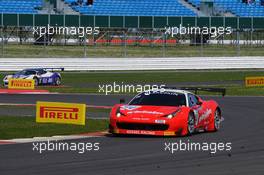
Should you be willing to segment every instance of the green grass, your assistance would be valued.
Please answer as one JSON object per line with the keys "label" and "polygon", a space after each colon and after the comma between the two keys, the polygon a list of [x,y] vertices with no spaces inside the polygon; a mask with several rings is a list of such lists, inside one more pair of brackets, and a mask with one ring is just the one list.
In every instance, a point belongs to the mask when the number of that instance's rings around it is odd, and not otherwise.
{"label": "green grass", "polygon": [[1,116],[0,119],[0,139],[26,138],[39,137],[58,135],[64,135],[77,134],[86,133],[90,132],[103,131],[107,130],[108,126],[108,120],[103,120],[87,119],[86,121],[86,125],[84,126],[73,125],[61,124],[40,124],[35,122],[35,118],[29,117],[9,117]]}
{"label": "green grass", "polygon": [[[113,84],[113,82],[120,84],[138,84],[142,85],[147,84],[153,84],[157,83],[162,84],[175,84],[185,82],[191,82],[192,85],[203,86],[208,86],[204,84],[211,82],[210,86],[215,87],[222,87],[227,88],[227,95],[264,95],[264,87],[254,87],[246,88],[243,83],[246,76],[264,76],[264,71],[262,70],[225,71],[212,71],[197,71],[193,72],[165,71],[134,71],[118,72],[120,71],[112,72],[63,72],[62,74],[64,87],[55,88],[45,87],[38,87],[42,89],[47,89],[52,92],[75,93],[98,93],[99,89],[99,85],[108,84]],[[239,81],[241,84],[234,83],[234,81]],[[0,74],[0,78],[1,80],[4,74]],[[217,84],[222,81],[221,85]]]}
{"label": "green grass", "polygon": [[250,95],[253,96],[264,96],[264,87],[251,87],[235,86],[229,86],[231,87],[227,87],[227,95],[232,95],[237,96],[235,95],[246,96]]}
{"label": "green grass", "polygon": [[63,81],[65,85],[69,85],[90,83],[111,83],[115,82],[134,83],[151,83],[161,82],[159,83],[165,82],[169,83],[182,82],[200,82],[219,81],[242,80],[244,80],[246,76],[264,76],[264,71],[198,71],[192,72],[164,71],[131,71],[129,72],[100,72],[102,73],[94,72],[85,72],[67,73],[69,72],[62,73]]}
{"label": "green grass", "polygon": [[239,51],[241,56],[263,56],[264,52],[263,47],[259,46],[245,46],[241,45],[239,50],[236,45],[204,45],[203,47],[199,46],[192,46],[185,44],[164,47],[160,46],[125,46],[108,46],[104,45],[90,46],[85,47],[83,46],[47,46],[25,45],[21,45],[9,44],[4,46],[4,50],[0,52],[0,57],[45,57],[84,57],[86,49],[86,57],[150,57],[175,57],[208,56],[237,56]]}
{"label": "green grass", "polygon": [[[27,111],[31,111],[35,112],[35,108],[37,107],[33,106],[15,106],[5,105],[1,105],[1,109],[5,109],[5,111],[19,111],[17,110],[21,111],[19,110],[23,111],[23,110]],[[111,110],[112,109],[97,108],[91,107],[87,107],[86,110],[86,112],[95,113],[104,113],[109,114]]]}
{"label": "green grass", "polygon": [[[224,86],[209,86],[211,87],[215,87],[226,88],[226,95],[231,96],[264,96],[264,87],[247,87],[236,85],[226,85]],[[217,93],[210,92],[206,92],[200,91],[202,92],[198,92],[198,95],[216,95]],[[219,95],[221,94],[219,93],[218,93]],[[207,85],[206,87],[208,87]]]}
{"label": "green grass", "polygon": [[[210,82],[216,82],[211,84],[212,87],[222,87],[227,88],[227,95],[264,95],[264,87],[253,87],[247,88],[243,85],[232,84],[232,81],[239,81],[244,82],[245,77],[250,76],[264,76],[264,71],[218,71],[196,72],[166,72],[162,71],[154,72],[145,71],[143,72],[119,72],[111,73],[107,72],[103,73],[63,73],[63,79],[64,85],[69,86],[64,88],[48,88],[49,90],[54,92],[79,93],[98,93],[99,89],[98,84],[113,84],[113,82],[117,82],[119,84],[130,84],[134,83],[139,84],[162,83],[162,84],[173,83],[192,82],[191,84],[199,83],[200,84],[196,86],[202,86],[201,82],[207,83]],[[218,85],[217,82],[223,82],[223,85]],[[92,84],[90,88],[88,84]]]}

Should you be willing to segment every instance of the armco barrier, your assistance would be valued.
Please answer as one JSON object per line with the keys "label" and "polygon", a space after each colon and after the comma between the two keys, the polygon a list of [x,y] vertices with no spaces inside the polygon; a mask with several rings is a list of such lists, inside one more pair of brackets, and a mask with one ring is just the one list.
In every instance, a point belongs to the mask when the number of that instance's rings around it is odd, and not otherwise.
{"label": "armco barrier", "polygon": [[264,56],[262,57],[195,57],[163,58],[0,58],[0,71],[16,71],[27,68],[55,67],[64,67],[66,71],[99,70],[186,70],[217,69],[241,69],[245,68],[250,69],[257,69],[264,68]]}

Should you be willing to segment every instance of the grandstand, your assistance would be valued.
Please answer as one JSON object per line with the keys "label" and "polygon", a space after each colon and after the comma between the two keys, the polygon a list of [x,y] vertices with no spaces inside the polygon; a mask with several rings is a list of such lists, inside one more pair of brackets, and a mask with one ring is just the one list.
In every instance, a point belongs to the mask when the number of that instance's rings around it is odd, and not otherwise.
{"label": "grandstand", "polygon": [[[261,6],[260,4],[260,0],[254,0],[256,1],[248,4],[242,2],[242,0],[214,0],[214,4],[215,8],[221,9],[225,11],[230,12],[237,16],[242,17],[263,17],[264,15],[264,6]],[[201,0],[188,0],[188,2],[195,6],[195,7],[199,9],[201,2]]]}
{"label": "grandstand", "polygon": [[[89,15],[102,15],[125,16],[198,16],[198,13],[187,6],[183,5],[185,1],[196,7],[199,12],[201,1],[203,0],[95,0],[93,5],[89,6],[84,2],[78,5],[77,0],[65,0],[74,10],[82,14]],[[264,6],[260,6],[260,0],[257,0],[253,3],[247,4],[242,2],[242,0],[213,0],[214,6],[215,9],[220,10],[231,13],[235,16],[242,17],[264,17]]]}
{"label": "grandstand", "polygon": [[42,8],[43,2],[42,0],[0,0],[0,13],[7,13],[12,14],[16,13],[23,14],[34,14],[38,13],[38,9]]}
{"label": "grandstand", "polygon": [[[190,9],[184,6],[183,4],[176,0],[132,0],[134,1],[128,0],[95,0],[92,6],[85,5],[85,3],[81,5],[73,5],[72,7],[74,10],[86,15],[108,15],[125,16],[123,15],[130,16],[196,16],[196,13],[194,12]],[[72,5],[75,0],[74,0],[66,0],[64,1]]]}
{"label": "grandstand", "polygon": [[[54,8],[59,2],[65,5],[64,9],[67,7],[78,14],[96,16],[164,16],[188,16],[192,17],[197,16],[206,16],[200,10],[201,3],[204,0],[94,0],[93,5],[87,5],[85,0],[80,4],[80,1],[76,0],[0,0],[0,13],[11,14],[36,14],[40,12],[45,4],[54,4],[50,7]],[[242,2],[242,0],[211,0],[214,4],[214,9],[226,13],[230,13],[234,16],[241,17],[264,17],[264,6],[261,7],[260,0],[256,0],[252,3],[247,4]],[[60,11],[53,9],[55,13]],[[51,11],[46,11],[47,13]]]}
{"label": "grandstand", "polygon": [[[0,0],[0,57],[29,54],[36,56],[44,47],[46,51],[39,55],[46,56],[50,48],[50,55],[58,53],[60,54],[55,56],[65,56],[65,51],[69,49],[61,46],[68,46],[74,51],[77,46],[81,49],[79,54],[75,52],[66,53],[66,56],[75,56],[75,55],[87,57],[88,52],[94,56],[105,56],[112,51],[112,55],[117,57],[124,56],[156,56],[155,51],[161,53],[161,56],[186,55],[215,56],[217,49],[219,57],[225,55],[227,48],[232,47],[226,55],[263,55],[264,37],[264,6],[260,6],[260,0],[255,0],[254,3],[246,4],[239,0],[134,0],[93,0],[93,5],[87,5],[87,0]],[[72,31],[67,33],[56,32],[59,27],[66,31]],[[230,31],[222,34],[223,29]],[[202,31],[198,33],[192,32],[194,30]],[[98,30],[101,31],[97,34],[93,31]],[[202,32],[207,30],[211,33],[204,33]],[[172,30],[175,34],[168,32]],[[30,50],[26,52],[23,48]]]}

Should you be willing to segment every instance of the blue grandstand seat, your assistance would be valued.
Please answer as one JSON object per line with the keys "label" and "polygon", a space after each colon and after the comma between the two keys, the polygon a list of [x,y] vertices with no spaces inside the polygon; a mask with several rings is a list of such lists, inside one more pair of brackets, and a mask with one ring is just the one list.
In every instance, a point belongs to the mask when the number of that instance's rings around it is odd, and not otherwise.
{"label": "blue grandstand seat", "polygon": [[[214,5],[215,3],[216,8],[220,8],[230,12],[240,17],[264,17],[264,6],[261,6],[260,4],[260,0],[255,0],[255,2],[250,4],[248,4],[242,3],[242,0],[214,0]],[[190,3],[199,8],[201,0],[188,0]]]}
{"label": "blue grandstand seat", "polygon": [[197,14],[190,9],[184,6],[177,0],[94,0],[94,2],[92,6],[88,6],[84,4],[82,5],[77,5],[73,3],[78,1],[76,0],[65,0],[66,3],[72,4],[72,8],[76,11],[82,13],[80,14],[93,15],[102,15],[125,16],[197,16]]}
{"label": "blue grandstand seat", "polygon": [[0,13],[11,13],[30,14],[36,14],[37,12],[37,8],[41,8],[43,6],[42,2],[43,4],[42,0],[0,0]]}

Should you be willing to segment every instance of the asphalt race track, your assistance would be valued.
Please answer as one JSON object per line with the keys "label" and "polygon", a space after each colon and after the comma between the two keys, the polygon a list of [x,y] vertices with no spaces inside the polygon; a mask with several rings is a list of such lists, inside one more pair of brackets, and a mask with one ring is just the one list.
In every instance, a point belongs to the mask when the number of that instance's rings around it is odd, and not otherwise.
{"label": "asphalt race track", "polygon": [[[39,174],[43,175],[52,174],[60,175],[97,174],[111,174],[115,175],[120,174],[145,174],[157,175],[178,174],[189,175],[193,174],[200,175],[264,175],[264,141],[263,137],[264,133],[264,97],[204,97],[216,99],[222,107],[225,120],[220,131],[213,133],[207,133],[197,134],[190,137],[165,138],[159,137],[130,136],[116,137],[110,136],[89,138],[70,141],[75,143],[82,142],[96,142],[100,143],[100,147],[99,151],[92,151],[81,154],[74,152],[45,152],[41,154],[32,150],[33,146],[32,143],[8,145],[0,145],[0,175],[11,174]],[[106,105],[110,106],[119,101],[120,96],[72,95],[0,95],[0,103],[33,103],[38,100],[77,102],[82,102],[91,105]],[[218,151],[214,154],[209,151],[175,151],[173,154],[167,150],[165,152],[165,143],[182,143],[226,143],[231,142],[232,146],[232,151]],[[127,100],[131,97],[125,96]]]}

